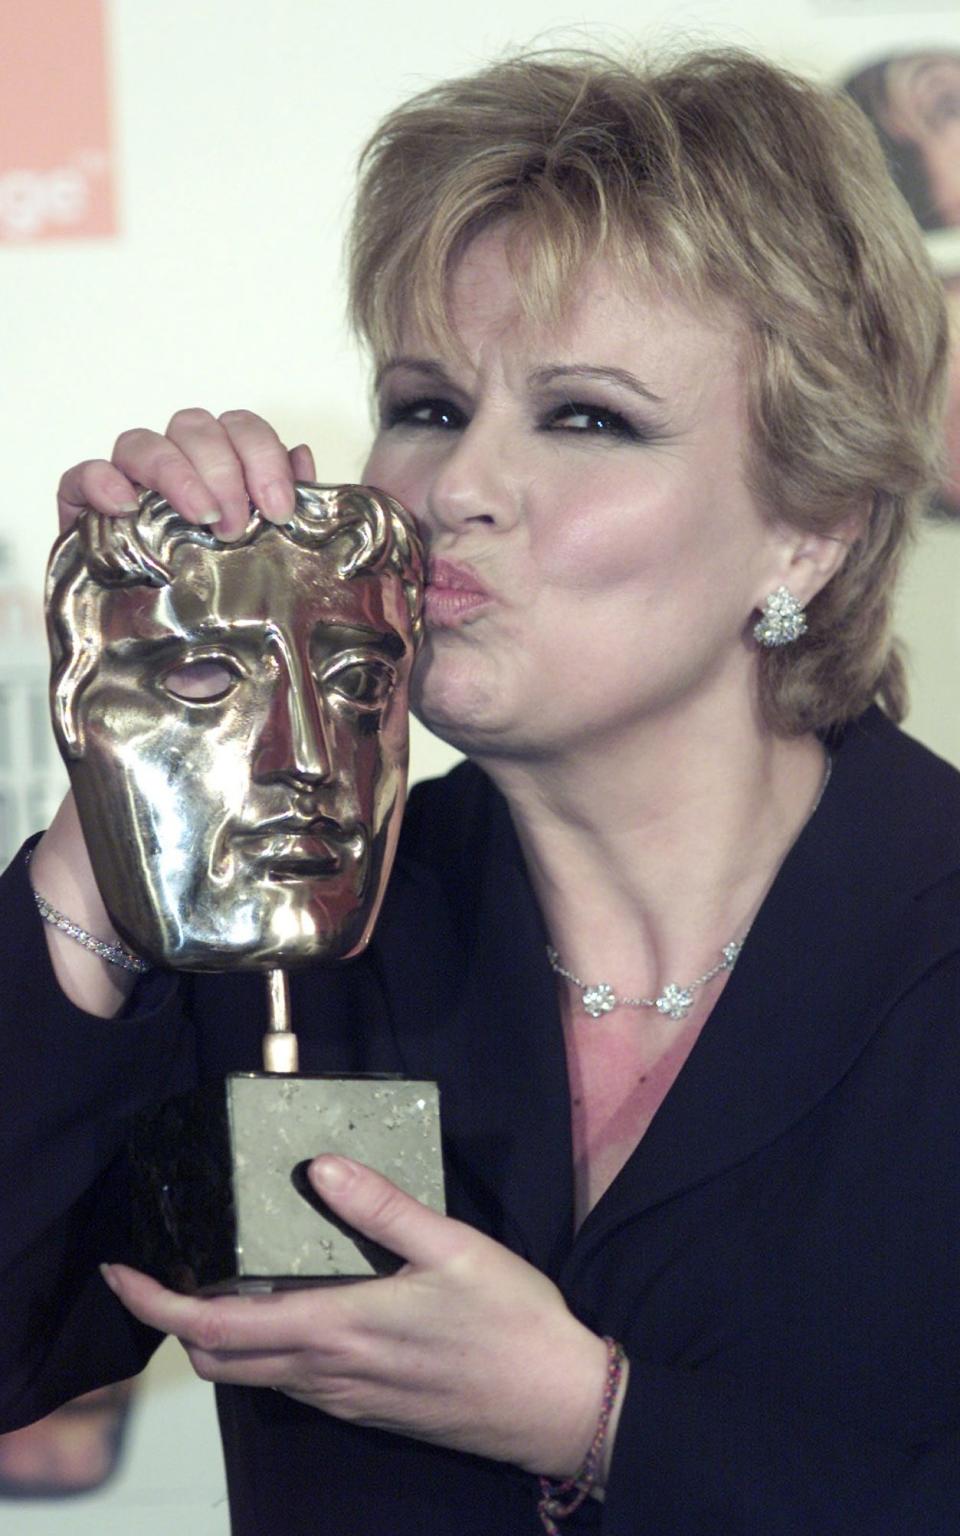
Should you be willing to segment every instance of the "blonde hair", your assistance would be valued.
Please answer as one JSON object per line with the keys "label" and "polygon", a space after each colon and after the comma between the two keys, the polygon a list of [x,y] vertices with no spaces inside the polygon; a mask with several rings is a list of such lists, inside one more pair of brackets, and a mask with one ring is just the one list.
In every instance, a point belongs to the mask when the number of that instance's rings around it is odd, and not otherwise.
{"label": "blonde hair", "polygon": [[892,592],[902,554],[940,471],[940,434],[947,351],[946,309],[913,218],[892,182],[868,121],[850,101],[741,52],[691,54],[658,68],[592,53],[526,54],[427,90],[389,114],[364,150],[351,249],[351,313],[378,359],[396,350],[404,321],[439,343],[455,346],[448,309],[450,276],[468,242],[490,224],[508,219],[517,235],[511,246],[523,306],[535,318],[555,317],[581,265],[599,255],[618,260],[628,275],[668,283],[699,303],[720,297],[737,311],[748,334],[744,355],[752,448],[747,466],[751,487],[771,516],[797,529],[836,536],[860,513],[864,527],[837,574],[809,605],[807,635],[791,647],[759,656],[761,707],[770,727],[787,734],[829,729],[857,715],[876,697],[897,720],[907,706],[904,667],[890,635]]}

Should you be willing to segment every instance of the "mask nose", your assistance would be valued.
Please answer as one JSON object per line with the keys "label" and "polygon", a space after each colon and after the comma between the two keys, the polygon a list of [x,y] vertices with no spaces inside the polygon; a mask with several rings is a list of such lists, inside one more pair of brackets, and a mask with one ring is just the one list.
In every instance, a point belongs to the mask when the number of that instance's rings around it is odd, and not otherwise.
{"label": "mask nose", "polygon": [[301,785],[312,786],[329,782],[333,776],[333,757],[330,727],[316,688],[309,662],[279,645],[277,649],[278,675],[265,722],[257,746],[253,768],[254,777],[259,780],[283,778]]}

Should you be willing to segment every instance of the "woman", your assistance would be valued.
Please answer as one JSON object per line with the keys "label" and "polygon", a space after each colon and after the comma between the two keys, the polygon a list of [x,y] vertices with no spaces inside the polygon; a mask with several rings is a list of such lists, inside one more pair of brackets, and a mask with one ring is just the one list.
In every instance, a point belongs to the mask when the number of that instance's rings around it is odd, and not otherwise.
{"label": "woman", "polygon": [[[521,58],[426,93],[389,117],[367,151],[353,246],[353,308],[376,361],[380,424],[365,475],[412,508],[430,545],[429,637],[416,680],[418,712],[474,761],[412,796],[394,876],[370,952],[340,973],[295,978],[305,1070],[396,1070],[439,1078],[445,1113],[449,1218],[428,1212],[356,1164],[318,1158],[315,1185],[340,1214],[407,1260],[399,1275],[363,1286],[250,1300],[178,1298],[121,1264],[96,1277],[95,1261],[124,1254],[121,1118],[192,1078],[254,1063],[260,1030],[258,989],[240,977],[140,983],[35,920],[23,863],[6,876],[7,934],[16,934],[18,1000],[44,1039],[8,1082],[29,1175],[11,1221],[21,1255],[4,1290],[14,1417],[44,1411],[54,1397],[133,1370],[161,1332],[175,1332],[218,1392],[236,1532],[524,1532],[551,1528],[619,1533],[948,1532],[960,1507],[958,1077],[960,794],[956,773],[896,731],[905,685],[888,627],[898,558],[935,474],[946,339],[940,291],[856,111],[752,58],[699,56],[654,73],[597,57]],[[282,522],[313,462],[250,414],[185,412],[63,477],[62,512],[124,510],[144,483],[230,539],[252,500]],[[69,804],[37,847],[28,877],[43,896],[101,939],[111,937]],[[36,1059],[56,1051],[56,1083]]]}

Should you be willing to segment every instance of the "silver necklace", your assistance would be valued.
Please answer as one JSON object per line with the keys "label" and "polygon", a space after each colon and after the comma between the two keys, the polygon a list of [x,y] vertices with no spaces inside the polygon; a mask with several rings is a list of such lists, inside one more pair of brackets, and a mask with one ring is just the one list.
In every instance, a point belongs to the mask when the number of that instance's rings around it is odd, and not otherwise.
{"label": "silver necklace", "polygon": [[618,996],[607,982],[587,983],[562,965],[557,952],[552,946],[547,946],[548,963],[553,971],[580,989],[583,1011],[595,1019],[619,1006],[641,1009],[655,1008],[664,1015],[677,1020],[686,1017],[694,1004],[694,993],[723,971],[732,970],[746,939],[745,935],[740,939],[734,939],[723,947],[720,960],[706,972],[685,986],[670,982],[656,998]]}
{"label": "silver necklace", "polygon": [[[651,998],[618,996],[608,982],[588,983],[562,965],[557,951],[552,945],[546,945],[546,953],[551,970],[580,989],[582,1010],[595,1020],[619,1006],[638,1009],[656,1008],[660,1013],[675,1020],[680,1020],[688,1015],[694,1003],[694,994],[721,973],[732,970],[748,937],[746,932],[741,938],[732,940],[722,948],[720,960],[706,972],[685,986],[672,982],[665,986],[659,996]],[[812,818],[819,806],[829,782],[833,765],[832,757],[828,755],[823,779],[807,820]]]}

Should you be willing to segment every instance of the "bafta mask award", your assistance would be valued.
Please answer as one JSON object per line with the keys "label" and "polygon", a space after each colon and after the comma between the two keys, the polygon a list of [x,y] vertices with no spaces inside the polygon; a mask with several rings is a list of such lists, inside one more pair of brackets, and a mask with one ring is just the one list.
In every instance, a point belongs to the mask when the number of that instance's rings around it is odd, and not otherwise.
{"label": "bafta mask award", "polygon": [[305,1163],[322,1151],[340,1152],[376,1167],[423,1202],[444,1209],[436,1085],[393,1078],[300,1076],[286,974],[295,967],[358,955],[370,938],[391,865],[405,801],[408,678],[421,631],[422,556],[413,524],[396,501],[368,487],[300,484],[293,520],[277,527],[253,511],[244,535],[230,544],[181,518],[160,496],[145,492],[138,513],[118,518],[87,512],[53,549],[46,583],[54,731],[66,762],[99,889],[117,930],[137,953],[157,966],[187,971],[254,970],[264,975],[263,1072],[232,1072],[224,1082],[173,1101],[141,1127],[134,1138],[144,1266],[178,1289],[208,1292],[265,1289],[382,1274],[399,1263],[325,1212],[304,1178]]}

